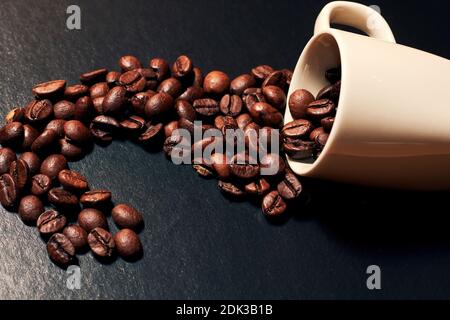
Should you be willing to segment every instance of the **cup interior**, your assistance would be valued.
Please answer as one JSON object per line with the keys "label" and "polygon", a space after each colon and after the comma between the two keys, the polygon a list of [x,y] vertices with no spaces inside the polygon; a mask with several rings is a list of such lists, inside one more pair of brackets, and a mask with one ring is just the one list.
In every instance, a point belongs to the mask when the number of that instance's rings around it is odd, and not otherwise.
{"label": "cup interior", "polygon": [[[288,94],[288,98],[296,89],[306,89],[316,96],[320,90],[330,84],[325,77],[325,73],[328,69],[341,66],[343,74],[345,70],[341,64],[341,57],[339,47],[337,42],[333,35],[328,33],[323,33],[313,37],[303,51],[298,62],[294,72]],[[319,165],[321,161],[326,155],[328,148],[332,143],[333,134],[332,130],[328,141],[320,155],[313,163],[311,160],[289,160],[291,167],[297,174],[306,176],[310,175],[313,169]],[[286,108],[285,123],[289,122],[293,120],[292,116],[288,108]]]}

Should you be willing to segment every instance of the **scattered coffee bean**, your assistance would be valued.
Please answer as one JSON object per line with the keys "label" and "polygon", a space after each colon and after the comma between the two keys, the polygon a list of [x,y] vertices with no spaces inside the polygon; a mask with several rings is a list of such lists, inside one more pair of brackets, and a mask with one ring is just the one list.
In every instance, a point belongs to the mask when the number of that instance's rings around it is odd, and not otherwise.
{"label": "scattered coffee bean", "polygon": [[24,119],[25,112],[25,108],[19,107],[17,107],[8,112],[8,113],[5,118],[6,123],[17,122],[22,122]]}
{"label": "scattered coffee bean", "polygon": [[21,122],[11,122],[0,128],[0,143],[5,146],[6,145],[13,146],[21,144],[24,136],[24,128]]}
{"label": "scattered coffee bean", "polygon": [[9,172],[9,170],[11,163],[17,159],[15,152],[9,148],[0,148],[0,174],[3,174]]}
{"label": "scattered coffee bean", "polygon": [[157,80],[160,81],[164,80],[168,76],[170,72],[169,67],[169,65],[167,61],[161,58],[155,58],[150,61],[149,65],[151,69],[155,72],[157,76]]}
{"label": "scattered coffee bean", "polygon": [[177,98],[183,91],[183,87],[181,82],[177,79],[172,77],[165,80],[158,86],[157,91],[159,93],[164,93],[169,95],[174,98]]}
{"label": "scattered coffee bean", "polygon": [[261,65],[256,67],[251,70],[253,76],[257,79],[262,83],[274,70],[273,68],[267,65]]}
{"label": "scattered coffee bean", "polygon": [[130,229],[123,229],[115,234],[114,239],[115,246],[119,255],[124,258],[132,258],[138,256],[142,251],[142,247],[141,242],[138,235],[134,231]]}
{"label": "scattered coffee bean", "polygon": [[110,202],[111,200],[111,192],[106,190],[93,190],[85,192],[82,196],[81,195],[80,202],[84,205],[82,206],[90,207],[94,207],[103,205]]}
{"label": "scattered coffee bean", "polygon": [[125,88],[121,86],[116,86],[111,89],[106,95],[103,100],[101,105],[102,109],[102,112],[106,114],[116,114],[120,112],[126,100],[126,92],[127,92]]}
{"label": "scattered coffee bean", "polygon": [[65,139],[59,139],[58,142],[60,149],[60,153],[68,160],[72,161],[80,159],[85,154],[84,150],[80,147],[69,142]]}
{"label": "scattered coffee bean", "polygon": [[30,176],[29,169],[27,163],[23,160],[19,159],[17,160],[12,162],[10,167],[10,171],[9,172],[15,181],[18,189],[21,190],[26,186],[29,180]]}
{"label": "scattered coffee bean", "polygon": [[42,99],[51,98],[55,96],[55,95],[64,91],[66,85],[66,81],[64,80],[54,80],[35,85],[32,90],[33,93],[37,98]]}
{"label": "scattered coffee bean", "polygon": [[35,224],[38,218],[44,211],[44,206],[41,200],[37,196],[33,195],[27,195],[20,200],[18,211],[20,217],[22,221],[28,224]]}
{"label": "scattered coffee bean", "polygon": [[31,148],[32,144],[36,139],[39,135],[39,131],[37,130],[33,127],[30,125],[26,124],[24,125],[23,126],[24,134],[22,144],[22,148],[23,150],[27,150]]}
{"label": "scattered coffee bean", "polygon": [[184,55],[182,55],[177,58],[172,67],[172,72],[176,78],[181,78],[191,73],[193,69],[193,65],[192,60],[188,57]]}
{"label": "scattered coffee bean", "polygon": [[81,84],[74,84],[76,85],[67,86],[65,89],[64,94],[64,98],[71,101],[75,101],[81,97],[86,95],[89,91],[89,87],[85,85]]}
{"label": "scattered coffee bean", "polygon": [[40,196],[47,194],[47,193],[52,187],[52,181],[50,177],[44,174],[37,174],[31,178],[31,192],[33,195]]}
{"label": "scattered coffee bean", "polygon": [[55,210],[49,210],[44,212],[38,217],[37,222],[37,227],[40,233],[46,235],[53,234],[61,231],[65,227],[67,220],[65,216]]}
{"label": "scattered coffee bean", "polygon": [[97,227],[100,227],[107,230],[108,228],[109,230],[107,220],[104,214],[99,210],[91,208],[86,208],[88,209],[84,209],[79,213],[77,223],[85,230],[89,233],[92,230]]}
{"label": "scattered coffee bean", "polygon": [[289,100],[289,109],[291,114],[294,119],[298,119],[306,117],[306,110],[309,104],[313,102],[315,100],[313,95],[308,91],[303,89],[300,89],[296,90],[290,95]]}
{"label": "scattered coffee bean", "polygon": [[223,72],[219,71],[210,71],[212,72],[208,73],[204,79],[203,86],[205,93],[214,94],[218,95],[223,94],[228,91],[230,84],[230,80],[228,76],[228,75]]}
{"label": "scattered coffee bean", "polygon": [[177,113],[180,118],[185,118],[193,122],[196,118],[196,112],[193,107],[188,101],[182,100],[177,100],[175,103],[175,109]]}
{"label": "scattered coffee bean", "polygon": [[73,245],[76,251],[79,252],[83,250],[87,245],[87,233],[83,228],[78,225],[73,224],[64,228],[63,233],[70,241]]}
{"label": "scattered coffee bean", "polygon": [[141,67],[141,63],[140,63],[139,59],[134,56],[130,55],[125,55],[120,58],[118,63],[120,68],[125,72],[128,71],[136,69]]}
{"label": "scattered coffee bean", "polygon": [[112,236],[109,232],[102,228],[99,227],[92,230],[88,235],[88,243],[90,247],[94,254],[100,257],[110,257],[114,254],[115,248],[115,244],[114,240]]}
{"label": "scattered coffee bean", "polygon": [[268,192],[270,188],[270,184],[263,178],[261,178],[257,180],[246,185],[245,184],[245,189],[246,193],[261,196]]}
{"label": "scattered coffee bean", "polygon": [[162,92],[156,94],[150,98],[147,102],[145,106],[145,113],[147,117],[151,118],[160,114],[165,113],[171,110],[173,106],[174,102],[172,96],[166,93]]}
{"label": "scattered coffee bean", "polygon": [[273,217],[278,216],[284,213],[287,207],[285,202],[278,192],[276,191],[272,191],[266,195],[263,199],[262,204],[262,210],[265,215],[269,217]]}
{"label": "scattered coffee bean", "polygon": [[63,234],[59,233],[54,233],[50,238],[47,244],[47,251],[49,256],[52,261],[59,265],[63,266],[67,265],[74,260],[75,256],[75,249],[73,245],[69,239]]}
{"label": "scattered coffee bean", "polygon": [[93,137],[101,141],[106,142],[111,141],[116,131],[120,128],[120,124],[117,120],[113,118],[108,116],[100,115],[93,119],[90,126],[90,130]]}
{"label": "scattered coffee bean", "polygon": [[75,195],[68,191],[61,188],[54,188],[49,190],[47,197],[49,202],[56,207],[65,208],[73,208],[78,206],[78,199]]}
{"label": "scattered coffee bean", "polygon": [[16,203],[18,199],[19,190],[16,183],[14,179],[10,174],[6,173],[0,176],[0,202],[4,207],[8,208],[12,208]]}
{"label": "scattered coffee bean", "polygon": [[269,104],[265,102],[255,102],[249,109],[250,114],[255,122],[265,126],[269,126],[277,128],[282,124],[283,119],[283,115],[276,109]]}
{"label": "scattered coffee bean", "polygon": [[20,155],[19,160],[20,160],[24,161],[27,165],[29,170],[30,175],[33,175],[39,172],[41,164],[40,157],[39,159],[38,155],[32,152],[25,152]]}
{"label": "scattered coffee bean", "polygon": [[243,104],[242,99],[237,95],[230,95],[228,94],[223,96],[220,102],[220,111],[225,115],[235,117],[241,112]]}
{"label": "scattered coffee bean", "polygon": [[52,151],[52,150],[56,145],[57,139],[58,141],[58,136],[57,132],[51,129],[45,129],[33,142],[31,145],[31,149],[33,152],[41,154],[41,155]]}
{"label": "scattered coffee bean", "polygon": [[224,193],[234,197],[241,197],[245,195],[245,192],[242,190],[237,186],[230,182],[226,182],[221,180],[219,180],[218,185],[219,189]]}
{"label": "scattered coffee bean", "polygon": [[219,106],[218,102],[213,99],[209,98],[201,98],[203,99],[198,99],[194,101],[193,106],[194,109],[200,116],[209,117],[215,116],[219,111]]}
{"label": "scattered coffee bean", "polygon": [[277,109],[281,111],[284,111],[285,106],[286,102],[286,96],[283,90],[279,87],[271,85],[270,85],[263,87],[262,92],[266,101],[270,104]]}
{"label": "scattered coffee bean", "polygon": [[121,128],[122,128],[129,132],[140,132],[145,126],[145,121],[142,117],[136,116],[131,116],[121,122],[120,123]]}
{"label": "scattered coffee bean", "polygon": [[65,134],[64,131],[64,125],[66,122],[66,120],[60,119],[54,119],[49,122],[45,128],[45,129],[49,129],[54,130],[59,138],[63,138]]}
{"label": "scattered coffee bean", "polygon": [[279,195],[280,195],[285,199],[290,200],[298,197],[300,194],[302,190],[302,186],[300,182],[294,174],[290,172],[286,172],[282,181],[278,184],[277,188]]}
{"label": "scattered coffee bean", "polygon": [[60,171],[58,175],[58,179],[62,186],[67,189],[73,191],[77,192],[82,191],[88,189],[88,183],[86,178],[78,172],[66,169],[64,169]]}
{"label": "scattered coffee bean", "polygon": [[91,84],[99,82],[104,81],[105,77],[108,72],[108,70],[104,68],[100,68],[100,69],[93,70],[82,74],[80,76],[80,81],[84,84]]}
{"label": "scattered coffee bean", "polygon": [[111,214],[114,222],[121,228],[126,228],[134,230],[138,230],[142,226],[143,222],[143,218],[141,214],[137,210],[131,206],[126,204],[117,204],[112,210]]}
{"label": "scattered coffee bean", "polygon": [[84,145],[90,141],[91,137],[91,133],[90,131],[81,121],[77,120],[68,120],[64,125],[64,127],[65,139],[69,142],[73,144],[80,145]]}
{"label": "scattered coffee bean", "polygon": [[31,123],[35,123],[42,122],[50,118],[53,114],[53,106],[50,100],[44,99],[46,100],[34,100],[27,105],[25,111],[25,118]]}
{"label": "scattered coffee bean", "polygon": [[230,86],[230,92],[238,96],[242,95],[245,90],[252,87],[256,84],[256,81],[254,76],[250,74],[242,74],[231,81]]}
{"label": "scattered coffee bean", "polygon": [[67,168],[67,162],[66,158],[62,155],[58,154],[54,154],[49,156],[42,162],[40,171],[41,173],[46,175],[52,179],[52,180],[56,178],[61,170]]}

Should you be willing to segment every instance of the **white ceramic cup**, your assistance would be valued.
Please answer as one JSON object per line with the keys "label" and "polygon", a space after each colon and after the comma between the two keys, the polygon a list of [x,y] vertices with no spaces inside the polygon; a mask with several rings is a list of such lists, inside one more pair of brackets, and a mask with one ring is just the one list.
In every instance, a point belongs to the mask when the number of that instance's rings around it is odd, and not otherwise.
{"label": "white ceramic cup", "polygon": [[[342,82],[337,114],[327,144],[318,159],[313,164],[288,159],[290,166],[297,175],[374,186],[422,190],[450,189],[450,100],[447,96],[450,91],[450,61],[435,55],[397,44],[387,23],[375,10],[360,4],[336,0],[325,6],[317,18],[314,35],[303,51],[294,72],[288,96],[297,89],[304,88],[315,94],[327,84],[324,74],[327,69],[341,65],[342,71]],[[364,36],[329,27],[331,22],[352,26],[365,32],[370,36]],[[288,108],[286,108],[285,123],[293,120]]]}

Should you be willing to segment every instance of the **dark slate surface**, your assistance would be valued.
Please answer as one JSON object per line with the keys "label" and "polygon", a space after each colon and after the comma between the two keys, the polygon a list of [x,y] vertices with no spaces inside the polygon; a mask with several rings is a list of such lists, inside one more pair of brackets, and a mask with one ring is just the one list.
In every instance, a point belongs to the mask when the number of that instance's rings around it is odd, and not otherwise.
{"label": "dark slate surface", "polygon": [[[325,183],[309,183],[310,197],[294,209],[288,222],[274,225],[265,220],[258,208],[249,203],[231,203],[216,190],[215,181],[203,181],[188,167],[173,166],[161,153],[149,153],[131,143],[116,142],[107,148],[98,147],[83,161],[70,165],[90,177],[92,187],[111,188],[116,202],[130,202],[145,214],[146,228],[141,234],[145,249],[144,258],[135,264],[120,260],[108,265],[99,264],[90,253],[80,257],[81,290],[69,290],[66,286],[67,274],[48,260],[44,245],[35,229],[24,226],[15,214],[0,210],[0,298],[67,299],[152,298],[287,298],[291,299],[378,298],[450,298],[450,247],[447,194],[402,193],[342,186]],[[293,68],[300,52],[311,35],[315,18],[325,1],[76,1],[82,10],[82,31],[70,31],[65,28],[66,8],[73,1],[2,1],[0,5],[0,105],[2,114],[15,105],[24,105],[30,98],[32,84],[54,78],[66,78],[71,83],[76,81],[80,72],[103,66],[114,69],[119,55],[132,53],[147,61],[152,56],[162,56],[172,60],[181,53],[187,53],[205,70],[222,69],[234,76],[262,63]],[[426,50],[446,57],[450,57],[448,1],[377,1],[400,43]],[[373,263],[382,268],[382,291],[367,291],[365,269]]]}

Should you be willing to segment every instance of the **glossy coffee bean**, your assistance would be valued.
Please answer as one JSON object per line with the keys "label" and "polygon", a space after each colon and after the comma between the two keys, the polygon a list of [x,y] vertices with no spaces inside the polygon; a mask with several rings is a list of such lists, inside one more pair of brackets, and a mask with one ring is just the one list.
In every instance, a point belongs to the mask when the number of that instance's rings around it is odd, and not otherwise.
{"label": "glossy coffee bean", "polygon": [[38,173],[40,169],[41,163],[41,161],[37,154],[36,154],[32,152],[25,152],[20,155],[19,160],[20,160],[24,161],[27,165],[29,170],[30,175],[33,175]]}
{"label": "glossy coffee bean", "polygon": [[38,217],[36,225],[40,233],[46,235],[53,234],[61,231],[65,227],[67,220],[65,216],[59,212],[55,210],[47,210]]}
{"label": "glossy coffee bean", "polygon": [[68,208],[74,207],[78,206],[78,198],[72,193],[68,191],[61,188],[53,188],[51,189],[50,189],[47,196],[49,203],[55,206],[55,207]]}
{"label": "glossy coffee bean", "polygon": [[266,195],[263,199],[262,204],[262,210],[265,215],[269,217],[274,217],[278,216],[282,214],[286,211],[287,206],[285,202],[278,192],[276,191],[272,191]]}
{"label": "glossy coffee bean", "polygon": [[325,72],[325,76],[328,81],[333,84],[340,80],[341,78],[341,68],[339,67],[335,68],[332,68],[328,70]]}
{"label": "glossy coffee bean", "polygon": [[262,92],[265,98],[266,102],[267,102],[277,109],[281,111],[283,111],[285,107],[286,103],[286,96],[284,92],[281,88],[272,85],[268,85],[262,89]]}
{"label": "glossy coffee bean", "polygon": [[40,196],[47,194],[47,193],[52,187],[52,181],[49,176],[48,176],[44,174],[36,174],[38,175],[34,175],[31,179],[31,190],[30,190],[33,195]]}
{"label": "glossy coffee bean", "polygon": [[90,131],[81,121],[77,120],[68,120],[64,125],[64,127],[65,139],[69,142],[73,144],[82,146],[90,142],[91,138],[91,133]]}
{"label": "glossy coffee bean", "polygon": [[[94,111],[93,102],[91,98],[87,96],[83,96],[78,99],[75,103],[76,107],[74,115],[74,119],[84,121],[90,118]],[[103,102],[104,98],[102,98]]]}
{"label": "glossy coffee bean", "polygon": [[10,168],[9,172],[15,181],[18,189],[21,190],[27,185],[30,177],[29,169],[27,163],[23,160],[19,159],[17,160],[12,162]]}
{"label": "glossy coffee bean", "polygon": [[265,98],[260,88],[249,88],[244,91],[244,92],[242,96],[242,99],[248,111],[255,103],[260,102],[266,102]]}
{"label": "glossy coffee bean", "polygon": [[82,191],[88,189],[88,184],[87,180],[84,176],[77,172],[72,170],[66,169],[60,171],[58,175],[58,179],[60,183],[65,189],[77,192]]}
{"label": "glossy coffee bean", "polygon": [[37,197],[33,195],[27,195],[21,199],[19,204],[18,211],[19,216],[24,223],[31,224],[35,224],[38,218],[44,211],[44,206],[41,200]]}
{"label": "glossy coffee bean", "polygon": [[15,146],[22,144],[23,139],[24,135],[24,128],[21,122],[12,122],[8,123],[0,129],[0,142],[2,145]]}
{"label": "glossy coffee bean", "polygon": [[164,129],[164,134],[166,138],[172,135],[174,131],[178,129],[178,121],[175,120],[168,123],[168,124],[164,126],[163,131]]}
{"label": "glossy coffee bean", "polygon": [[262,157],[260,161],[260,165],[262,172],[266,175],[278,175],[284,172],[286,167],[285,161],[284,160],[279,154],[275,153],[268,153]]}
{"label": "glossy coffee bean", "polygon": [[11,149],[9,148],[0,148],[0,174],[3,174],[9,172],[9,170],[11,163],[17,159],[16,153]]}
{"label": "glossy coffee bean", "polygon": [[203,81],[204,83],[203,73],[201,69],[197,67],[194,67],[193,69],[194,79],[192,85],[193,86],[197,87],[201,87],[203,90]]}
{"label": "glossy coffee bean", "polygon": [[33,95],[40,99],[52,98],[53,97],[60,93],[64,92],[65,87],[66,85],[66,81],[64,80],[54,80],[35,85],[32,90]]}
{"label": "glossy coffee bean", "polygon": [[245,185],[245,192],[249,194],[261,196],[268,192],[270,188],[270,184],[263,178],[261,178],[257,180]]}
{"label": "glossy coffee bean", "polygon": [[158,123],[156,124],[149,124],[144,132],[139,136],[138,140],[143,143],[149,143],[157,140],[161,135],[163,127],[162,123]]}
{"label": "glossy coffee bean", "polygon": [[67,162],[66,158],[62,155],[58,154],[54,154],[49,156],[42,162],[40,171],[41,173],[46,175],[52,179],[52,180],[56,178],[61,170],[66,169],[67,167]]}
{"label": "glossy coffee bean", "polygon": [[302,190],[302,186],[300,182],[294,174],[290,172],[286,172],[284,176],[282,181],[278,184],[277,188],[278,192],[284,199],[289,200],[296,198],[299,196]]}
{"label": "glossy coffee bean", "polygon": [[158,94],[159,93],[164,93],[168,94],[174,98],[177,98],[183,91],[183,87],[181,83],[178,79],[172,77],[165,80],[161,82],[157,89]]}
{"label": "glossy coffee bean", "polygon": [[64,125],[66,122],[66,120],[62,119],[54,119],[49,122],[45,128],[45,129],[49,129],[54,130],[59,138],[63,138],[65,134],[64,131]]}
{"label": "glossy coffee bean", "polygon": [[128,132],[141,132],[145,127],[146,122],[144,121],[146,120],[141,117],[137,116],[134,115],[127,118],[121,122],[120,123],[121,128],[122,128]]}
{"label": "glossy coffee bean", "polygon": [[311,131],[311,132],[309,136],[309,137],[311,141],[315,141],[317,137],[321,134],[325,133],[325,131],[323,127],[318,127]]}
{"label": "glossy coffee bean", "polygon": [[149,65],[152,70],[156,73],[158,82],[159,81],[161,81],[168,77],[170,73],[170,70],[169,65],[167,61],[161,58],[154,58],[150,61]]}
{"label": "glossy coffee bean", "polygon": [[133,109],[134,112],[138,115],[144,115],[145,113],[145,106],[147,102],[150,98],[156,94],[155,92],[151,91],[146,91],[144,92],[140,92],[135,94],[131,99],[131,105]]}
{"label": "glossy coffee bean", "polygon": [[228,92],[230,84],[230,80],[228,76],[228,75],[223,72],[219,71],[210,71],[212,72],[208,73],[204,79],[203,86],[205,93],[213,94],[218,95]]}
{"label": "glossy coffee bean", "polygon": [[306,137],[310,134],[313,129],[313,126],[311,122],[305,119],[300,119],[289,122],[283,126],[281,133],[283,137],[283,138],[300,139],[302,139]]}
{"label": "glossy coffee bean", "polygon": [[24,134],[22,144],[22,149],[24,150],[28,150],[30,149],[32,144],[36,139],[39,135],[39,131],[37,130],[33,127],[30,125],[26,124],[24,125],[23,126]]}
{"label": "glossy coffee bean", "polygon": [[235,197],[237,198],[242,197],[245,195],[245,192],[236,185],[230,182],[219,180],[218,182],[218,186],[221,192],[230,196]]}
{"label": "glossy coffee bean", "polygon": [[83,209],[79,214],[78,216],[77,223],[85,230],[89,233],[92,230],[97,227],[100,227],[107,230],[108,229],[108,225],[106,217],[102,212],[96,209],[90,208],[86,208],[88,209]]}
{"label": "glossy coffee bean", "polygon": [[231,171],[226,155],[219,153],[214,153],[211,157],[211,159],[212,167],[219,178],[223,180],[226,180],[231,177]]}
{"label": "glossy coffee bean", "polygon": [[274,70],[271,66],[265,65],[261,65],[256,67],[251,70],[252,75],[262,83]]}
{"label": "glossy coffee bean", "polygon": [[244,130],[246,126],[252,122],[254,121],[248,113],[244,113],[244,114],[239,115],[236,119],[238,126],[241,130]]}
{"label": "glossy coffee bean", "polygon": [[185,100],[191,103],[193,103],[194,100],[202,98],[204,96],[204,92],[202,87],[196,86],[190,86],[192,87],[188,87],[181,95],[179,95],[178,99],[183,100]]}
{"label": "glossy coffee bean", "polygon": [[70,101],[75,101],[81,97],[86,95],[89,91],[89,87],[85,85],[81,84],[74,84],[76,85],[67,86],[65,89],[64,94],[64,98]]}
{"label": "glossy coffee bean", "polygon": [[100,228],[94,228],[88,235],[88,243],[90,247],[94,254],[100,257],[110,257],[114,255],[115,249],[115,244],[114,240],[112,236],[109,232],[104,229]]}
{"label": "glossy coffee bean", "polygon": [[293,71],[289,69],[282,69],[281,72],[282,72],[286,82],[286,86],[285,90],[289,88],[293,75]]}
{"label": "glossy coffee bean", "polygon": [[285,143],[283,144],[283,148],[286,153],[291,159],[296,160],[302,160],[310,158],[313,156],[316,146],[314,142],[310,141],[306,141],[298,140],[294,142]]}
{"label": "glossy coffee bean", "polygon": [[335,109],[335,104],[330,100],[326,99],[322,99],[313,102],[309,104],[306,110],[306,115],[310,117],[315,118],[321,119],[325,117],[329,116],[333,114]]}
{"label": "glossy coffee bean", "polygon": [[31,123],[36,123],[45,121],[49,119],[53,114],[53,106],[50,100],[44,99],[46,100],[34,100],[27,105],[25,111],[25,119]]}
{"label": "glossy coffee bean", "polygon": [[257,102],[250,107],[249,111],[254,121],[261,125],[266,126],[275,127],[275,128],[279,127],[282,123],[283,119],[283,115],[276,109],[269,104],[264,102]]}
{"label": "glossy coffee bean", "polygon": [[309,104],[313,102],[315,99],[313,95],[308,91],[303,89],[300,89],[296,90],[290,95],[288,105],[289,103],[289,109],[293,119],[298,119],[306,117],[306,110]]}
{"label": "glossy coffee bean", "polygon": [[50,152],[56,145],[57,139],[58,141],[58,136],[57,132],[51,129],[45,129],[34,141],[31,145],[31,150],[36,153],[43,154]]}
{"label": "glossy coffee bean", "polygon": [[99,82],[105,81],[105,77],[108,72],[109,71],[105,68],[101,68],[86,72],[80,75],[80,81],[84,84],[93,84]]}
{"label": "glossy coffee bean", "polygon": [[255,77],[253,75],[249,74],[242,74],[231,81],[230,86],[230,91],[231,93],[239,96],[243,94],[243,93],[247,88],[254,87],[256,83]]}
{"label": "glossy coffee bean", "polygon": [[62,266],[66,266],[74,260],[75,256],[75,249],[73,245],[70,241],[64,234],[60,233],[54,233],[50,238],[47,244],[47,251],[49,256],[52,261],[58,265]]}
{"label": "glossy coffee bean", "polygon": [[105,82],[100,82],[91,86],[89,90],[89,95],[91,99],[96,99],[94,98],[102,97],[106,96],[109,90],[109,85]]}
{"label": "glossy coffee bean", "polygon": [[325,99],[329,99],[331,100],[335,103],[337,104],[339,99],[341,82],[339,81],[334,84],[332,84],[321,89],[317,95],[316,101],[317,100]]}
{"label": "glossy coffee bean", "polygon": [[79,252],[83,251],[83,250],[87,245],[87,233],[83,228],[78,225],[73,224],[64,228],[63,233],[70,241],[73,245],[76,251]]}
{"label": "glossy coffee bean", "polygon": [[193,64],[191,59],[187,56],[186,55],[182,55],[177,58],[172,67],[172,73],[175,77],[180,78],[184,77],[192,72],[193,68]]}
{"label": "glossy coffee bean", "polygon": [[199,176],[207,178],[213,176],[213,170],[211,167],[211,166],[200,163],[194,163],[192,167],[193,167],[194,170]]}
{"label": "glossy coffee bean", "polygon": [[243,102],[241,98],[237,95],[232,95],[226,94],[228,95],[224,95],[220,101],[220,110],[224,115],[229,116],[236,117],[241,111],[243,106]]}
{"label": "glossy coffee bean", "polygon": [[115,246],[118,253],[120,257],[127,258],[131,258],[136,257],[140,254],[142,250],[142,246],[139,237],[133,230],[129,229],[123,229],[116,233],[114,237]]}
{"label": "glossy coffee bean", "polygon": [[114,118],[109,116],[100,115],[100,116],[95,117],[92,121],[90,125],[90,129],[92,136],[98,140],[105,142],[112,141],[114,134],[118,131],[120,127],[120,123]]}
{"label": "glossy coffee bean", "polygon": [[136,71],[144,78],[145,82],[145,89],[149,89],[152,90],[156,89],[158,85],[157,76],[156,72],[149,68],[138,68],[134,70]]}
{"label": "glossy coffee bean", "polygon": [[120,68],[121,68],[124,72],[136,69],[141,67],[141,64],[138,58],[134,56],[130,55],[125,55],[120,58],[118,63]]}
{"label": "glossy coffee bean", "polygon": [[122,228],[126,228],[134,230],[138,230],[142,226],[143,222],[143,218],[141,213],[139,213],[136,209],[129,205],[125,204],[117,204],[112,210],[111,214],[114,221],[118,227]]}
{"label": "glossy coffee bean", "polygon": [[105,204],[110,203],[111,199],[111,192],[107,190],[92,190],[84,193],[80,198],[80,202],[86,207],[94,207],[101,206]]}
{"label": "glossy coffee bean", "polygon": [[331,130],[333,126],[335,118],[330,116],[328,117],[324,117],[326,118],[321,119],[321,124],[325,131],[325,132],[329,133]]}
{"label": "glossy coffee bean", "polygon": [[323,149],[325,146],[328,140],[329,136],[329,134],[324,132],[325,133],[320,133],[315,139],[316,145],[317,145],[319,149]]}
{"label": "glossy coffee bean", "polygon": [[5,118],[6,123],[17,122],[23,122],[23,121],[25,117],[25,108],[19,107],[17,107],[8,112]]}
{"label": "glossy coffee bean", "polygon": [[65,139],[60,139],[59,138],[58,143],[60,150],[60,152],[67,160],[72,161],[78,160],[82,158],[83,157],[85,153],[83,149],[79,146],[73,144]]}
{"label": "glossy coffee bean", "polygon": [[182,100],[177,100],[175,103],[175,109],[177,113],[180,118],[185,118],[193,122],[196,118],[196,112],[193,107],[188,101]]}
{"label": "glossy coffee bean", "polygon": [[134,70],[130,71],[128,71],[122,74],[119,79],[119,84],[124,87],[125,87],[126,91],[132,94],[139,92],[141,92],[145,89],[147,82],[145,78],[138,71]]}
{"label": "glossy coffee bean", "polygon": [[232,157],[229,165],[231,173],[236,177],[242,179],[248,179],[256,177],[260,172],[260,166],[247,155],[243,156],[239,154],[237,154]]}
{"label": "glossy coffee bean", "polygon": [[111,87],[113,87],[117,85],[120,77],[121,73],[117,71],[110,71],[106,74],[105,78],[105,82]]}
{"label": "glossy coffee bean", "polygon": [[204,98],[200,99],[194,100],[193,107],[197,114],[204,117],[210,117],[214,116],[218,114],[220,110],[218,102],[213,99],[209,98]]}
{"label": "glossy coffee bean", "polygon": [[147,117],[151,118],[167,112],[170,111],[173,107],[174,101],[171,95],[163,92],[161,92],[151,97],[147,102],[145,106],[145,113]]}
{"label": "glossy coffee bean", "polygon": [[0,176],[0,202],[4,207],[8,208],[12,208],[16,203],[18,199],[19,190],[16,183],[14,179],[9,173],[6,173]]}
{"label": "glossy coffee bean", "polygon": [[286,86],[286,81],[285,74],[281,71],[278,70],[273,72],[268,76],[266,77],[262,85],[262,89],[263,88],[270,85],[280,87],[278,88],[284,89]]}
{"label": "glossy coffee bean", "polygon": [[102,109],[102,113],[107,114],[115,114],[119,113],[122,109],[126,101],[126,92],[127,92],[125,88],[121,86],[116,86],[111,89],[104,98],[101,105]]}
{"label": "glossy coffee bean", "polygon": [[166,156],[173,159],[174,157],[179,158],[183,158],[184,153],[190,152],[191,145],[182,135],[174,134],[175,135],[171,135],[165,139],[163,146],[163,150]]}

